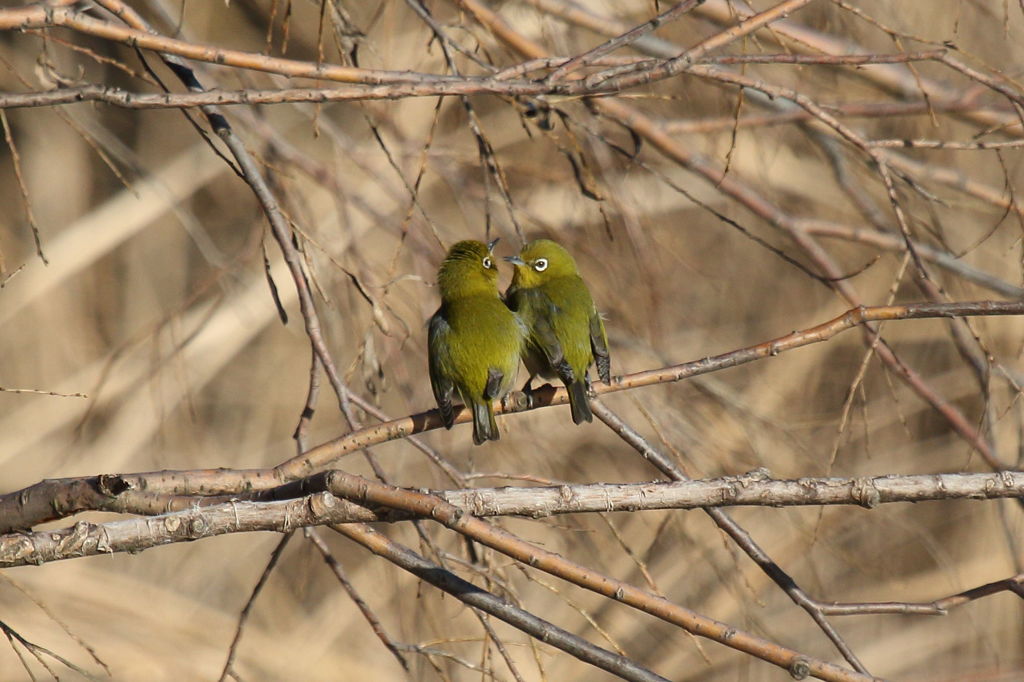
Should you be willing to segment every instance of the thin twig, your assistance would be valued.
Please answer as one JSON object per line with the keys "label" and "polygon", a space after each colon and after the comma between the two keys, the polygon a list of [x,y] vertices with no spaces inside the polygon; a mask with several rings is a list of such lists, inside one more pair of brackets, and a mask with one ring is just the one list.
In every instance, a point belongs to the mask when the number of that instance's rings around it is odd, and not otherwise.
{"label": "thin twig", "polygon": [[347,593],[367,621],[375,635],[394,656],[405,671],[410,672],[409,665],[400,650],[401,645],[396,643],[384,630],[380,621],[346,576],[343,568],[334,556],[327,544],[313,528],[305,528],[306,536],[319,552]]}
{"label": "thin twig", "polygon": [[294,532],[285,533],[272,553],[258,580],[253,588],[247,601],[239,615],[234,636],[228,650],[227,657],[218,682],[225,682],[229,676],[236,676],[233,669],[233,665],[245,626],[256,599],[262,591],[285,549]]}

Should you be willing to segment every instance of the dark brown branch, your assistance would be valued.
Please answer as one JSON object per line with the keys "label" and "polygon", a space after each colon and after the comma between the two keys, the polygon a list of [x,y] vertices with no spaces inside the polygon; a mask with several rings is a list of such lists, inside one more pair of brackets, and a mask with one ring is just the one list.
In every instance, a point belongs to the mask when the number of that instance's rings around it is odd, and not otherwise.
{"label": "dark brown branch", "polygon": [[710,639],[788,670],[795,676],[813,675],[822,679],[837,680],[866,679],[861,675],[823,661],[814,659],[680,606],[657,595],[596,571],[524,541],[433,496],[389,487],[352,475],[335,471],[331,487],[347,499],[363,504],[379,505],[398,509],[426,517],[534,568],[547,572],[571,583],[618,601],[680,627],[693,634]]}
{"label": "dark brown branch", "polygon": [[667,682],[664,678],[637,664],[628,658],[605,650],[551,623],[513,605],[509,602],[459,577],[435,563],[429,561],[405,546],[394,542],[365,524],[336,526],[335,530],[428,583],[440,589],[466,604],[497,618],[541,641],[564,651],[580,660],[610,672],[624,679],[646,682]]}

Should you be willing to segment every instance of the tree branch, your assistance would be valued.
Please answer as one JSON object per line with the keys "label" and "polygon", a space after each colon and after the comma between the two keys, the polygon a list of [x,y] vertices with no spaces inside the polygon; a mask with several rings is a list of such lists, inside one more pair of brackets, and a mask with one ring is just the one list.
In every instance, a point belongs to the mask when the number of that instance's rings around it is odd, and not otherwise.
{"label": "tree branch", "polygon": [[[959,499],[983,500],[1024,497],[1024,472],[934,474],[845,478],[772,479],[764,469],[739,476],[687,481],[488,488],[429,491],[434,497],[477,517],[512,516],[539,518],[563,514],[749,506],[783,507],[787,506],[854,505],[871,509],[881,504]],[[266,497],[302,494],[291,499],[266,501],[189,497],[189,509],[155,516],[112,521],[98,524],[81,522],[63,530],[15,533],[0,536],[0,568],[118,552],[138,552],[166,544],[240,532],[266,531],[287,532],[300,527],[361,522],[391,522],[430,517],[395,508],[361,506],[335,497],[349,494],[358,476],[338,471],[330,471],[263,493]]]}

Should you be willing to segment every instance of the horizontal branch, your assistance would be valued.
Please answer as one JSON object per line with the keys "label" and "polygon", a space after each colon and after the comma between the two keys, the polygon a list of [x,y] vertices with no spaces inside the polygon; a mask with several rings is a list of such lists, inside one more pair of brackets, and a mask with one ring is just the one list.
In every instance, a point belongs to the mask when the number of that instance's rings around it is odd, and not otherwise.
{"label": "horizontal branch", "polygon": [[406,82],[414,80],[450,80],[458,77],[398,71],[376,70],[271,57],[261,54],[192,43],[97,19],[69,7],[50,7],[42,5],[34,5],[23,8],[0,11],[0,30],[20,30],[62,27],[84,34],[124,44],[130,47],[176,55],[187,59],[227,66],[239,67],[291,76],[342,82],[365,83]]}
{"label": "horizontal branch", "polygon": [[[124,552],[135,553],[158,546],[239,532],[268,531],[286,532],[302,527],[339,522],[356,513],[345,508],[359,508],[326,492],[281,502],[254,503],[250,502],[231,502],[157,516],[133,518],[97,524],[82,521],[62,530],[0,535],[0,568],[24,565],[34,565],[74,558]],[[343,509],[349,511],[347,515],[334,516]]]}
{"label": "horizontal branch", "polygon": [[870,141],[869,146],[875,148],[927,149],[942,150],[958,150],[962,151],[1012,149],[1024,146],[1024,140],[1014,140],[999,142],[983,141],[961,142],[919,139],[884,139]]}
{"label": "horizontal branch", "polygon": [[760,469],[744,475],[698,480],[620,484],[567,485],[548,487],[511,487],[433,492],[438,496],[476,516],[520,515],[538,518],[554,514],[743,506],[858,505],[869,509],[884,503],[964,499],[990,499],[1024,497],[1024,472],[1005,472],[978,474],[940,474],[842,478],[804,478],[792,480],[774,480],[766,470]]}
{"label": "horizontal branch", "polygon": [[737,64],[788,64],[834,66],[855,66],[902,63],[921,61],[938,60],[947,54],[947,49],[936,49],[909,53],[885,54],[845,54],[841,55],[801,54],[784,53],[776,54],[742,55],[727,55],[694,59],[692,63]]}
{"label": "horizontal branch", "polygon": [[438,522],[447,527],[530,566],[669,622],[697,635],[750,654],[804,677],[809,675],[834,680],[865,679],[843,668],[815,659],[687,609],[660,596],[598,572],[522,540],[472,515],[472,510],[464,510],[435,495],[384,485],[346,472],[334,471],[322,475],[325,486],[339,497],[323,492],[286,502],[256,503],[237,502],[160,516],[99,524],[80,522],[63,531],[0,535],[0,567],[120,551],[140,551],[150,546],[245,530],[271,530],[286,532],[302,525],[336,523],[341,512],[354,506],[353,501],[370,508],[384,507]]}
{"label": "horizontal branch", "polygon": [[[541,80],[509,80],[509,75],[526,72],[540,64],[553,65],[568,62],[569,58],[560,57],[526,62],[490,76],[449,76],[412,72],[368,72],[363,86],[343,87],[225,90],[179,93],[144,93],[127,91],[117,87],[95,84],[24,93],[0,93],[0,108],[42,107],[87,102],[99,102],[127,109],[181,109],[208,106],[293,103],[325,103],[349,101],[384,100],[418,97],[483,95],[518,96],[560,95],[567,96],[608,95],[622,90],[611,83],[602,84],[581,80],[566,83]],[[937,58],[943,51],[899,55],[844,55],[815,57],[792,55],[742,55],[699,58],[693,64],[777,63],[782,64],[856,65],[901,62]],[[659,62],[650,59],[638,60],[609,60],[639,67]],[[310,73],[323,66],[308,63]],[[308,64],[289,60],[278,60],[295,64]]]}
{"label": "horizontal branch", "polygon": [[[707,52],[722,41],[719,37],[694,48],[681,57],[668,60],[646,59],[611,59],[612,63],[625,61],[631,73],[607,82],[597,73],[595,78],[578,78],[571,80],[504,80],[511,74],[526,72],[518,65],[489,76],[465,76],[406,71],[378,70],[282,58],[190,42],[100,20],[69,7],[32,6],[0,11],[0,30],[39,30],[59,27],[141,49],[152,50],[192,60],[283,75],[288,77],[366,85],[358,88],[303,88],[279,90],[142,94],[96,84],[35,93],[8,93],[0,95],[0,108],[47,106],[88,101],[98,101],[130,109],[194,107],[216,105],[297,102],[325,102],[434,96],[493,94],[512,96],[560,95],[581,96],[609,94],[681,73],[686,68],[697,63],[733,63],[850,65],[855,66],[939,59],[947,55],[945,49],[895,54],[808,55],[741,55],[707,56]],[[745,20],[744,33],[755,29],[778,17],[779,8]],[[557,70],[580,57],[543,59]],[[809,0],[787,0],[794,8],[806,4]],[[605,65],[597,60],[592,66]]]}
{"label": "horizontal branch", "polygon": [[[1024,498],[1024,471],[980,474],[939,474],[843,478],[773,479],[762,469],[744,475],[692,481],[489,488],[431,491],[432,495],[476,517],[507,516],[544,517],[560,514],[746,506],[856,505],[869,508],[885,503],[964,499]],[[0,567],[42,563],[97,554],[139,551],[166,544],[237,532],[270,531],[285,532],[304,526],[361,522],[395,522],[415,517],[409,513],[389,508],[368,508],[334,497],[346,491],[336,483],[341,473],[331,471],[263,493],[268,496],[302,495],[287,500],[259,501],[231,500],[213,504],[200,498],[189,499],[190,509],[157,516],[113,521],[99,524],[81,523],[62,530],[0,535]]]}
{"label": "horizontal branch", "polygon": [[[613,377],[611,384],[594,383],[593,389],[599,395],[646,386],[674,382],[776,356],[784,352],[828,340],[842,332],[868,322],[913,319],[994,315],[1024,315],[1024,301],[978,301],[951,303],[917,303],[901,305],[853,308],[825,323],[749,347],[702,359],[662,368]],[[276,472],[295,478],[320,470],[339,457],[367,446],[438,428],[444,425],[435,409],[430,411],[374,425],[320,445],[275,467]],[[567,390],[549,385],[533,391],[528,402],[522,393],[511,393],[495,411],[499,414],[525,411],[553,405],[568,404]],[[458,424],[471,422],[471,415],[463,408],[457,408],[454,420]]]}
{"label": "horizontal branch", "polygon": [[[0,94],[0,108],[38,107],[94,101],[129,109],[143,109],[192,108],[213,105],[298,103],[323,103],[364,100],[378,100],[436,96],[460,96],[490,94],[506,96],[536,96],[553,94],[565,88],[530,82],[501,80],[490,77],[460,77],[454,80],[442,82],[408,82],[352,87],[297,88],[258,90],[214,90],[184,93],[145,93],[131,92],[115,87],[99,85],[88,85],[41,92]],[[608,88],[586,92],[590,94],[610,92]]]}
{"label": "horizontal branch", "polygon": [[[168,510],[192,504],[191,496],[236,495],[244,491],[268,490],[321,471],[340,457],[373,445],[440,428],[444,425],[435,409],[362,428],[315,447],[273,468],[259,469],[212,469],[154,472],[45,480],[18,491],[0,495],[0,532],[29,528],[39,523],[91,509],[123,511],[126,504],[148,505],[155,513],[157,504]],[[854,308],[828,322],[749,347],[686,363],[615,377],[611,384],[595,383],[593,388],[599,395],[646,386],[673,382],[775,356],[783,352],[825,341],[846,330],[871,321],[988,315],[1024,315],[1024,301],[979,301],[952,303],[922,303],[888,306]],[[567,390],[548,385],[534,390],[529,398],[518,392],[509,395],[495,410],[498,414],[524,411],[568,403]],[[462,407],[456,409],[455,423],[467,423],[472,418]],[[176,504],[167,509],[167,496],[184,496]]]}

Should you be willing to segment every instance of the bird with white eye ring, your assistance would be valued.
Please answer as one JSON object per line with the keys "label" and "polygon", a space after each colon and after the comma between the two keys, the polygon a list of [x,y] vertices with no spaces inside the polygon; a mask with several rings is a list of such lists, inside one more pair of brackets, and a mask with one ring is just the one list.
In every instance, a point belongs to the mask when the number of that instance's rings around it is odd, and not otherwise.
{"label": "bird with white eye ring", "polygon": [[589,385],[588,368],[595,363],[601,380],[610,384],[610,360],[607,337],[601,317],[571,255],[555,241],[539,239],[525,245],[517,256],[504,258],[515,266],[512,282],[505,295],[506,304],[519,315],[529,332],[523,351],[523,361],[530,373],[525,389],[529,390],[533,377],[559,378],[567,388],[573,421],[577,424],[593,419],[587,395]]}
{"label": "bird with white eye ring", "polygon": [[479,445],[487,440],[498,440],[500,436],[493,413],[493,404],[512,388],[515,381],[526,333],[524,324],[500,299],[497,284],[497,272],[492,253],[497,238],[488,244],[467,240],[454,244],[440,266],[437,281],[442,303],[430,320],[428,331],[428,356],[431,385],[443,423],[449,430],[454,423],[453,397],[459,397],[472,413],[474,443]]}

